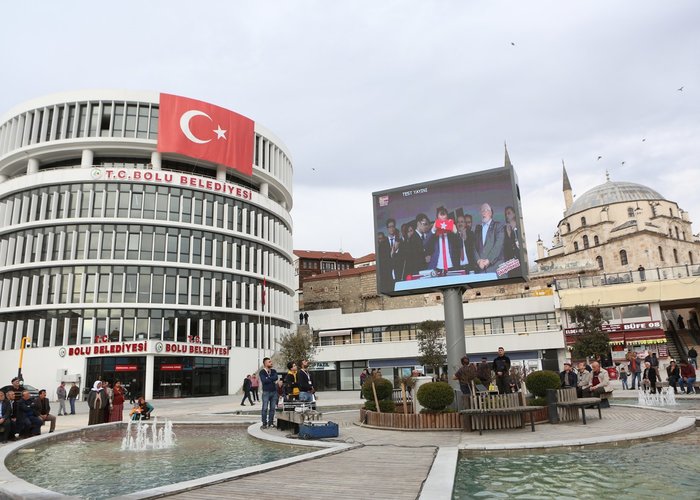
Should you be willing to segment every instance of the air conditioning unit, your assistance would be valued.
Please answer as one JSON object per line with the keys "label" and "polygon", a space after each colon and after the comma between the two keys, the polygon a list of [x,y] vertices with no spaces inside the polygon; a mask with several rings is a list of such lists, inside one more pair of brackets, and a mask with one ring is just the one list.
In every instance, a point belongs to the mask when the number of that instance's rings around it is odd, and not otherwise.
{"label": "air conditioning unit", "polygon": [[60,382],[65,380],[65,376],[68,374],[68,370],[66,369],[58,369],[57,372],[57,378],[56,380]]}

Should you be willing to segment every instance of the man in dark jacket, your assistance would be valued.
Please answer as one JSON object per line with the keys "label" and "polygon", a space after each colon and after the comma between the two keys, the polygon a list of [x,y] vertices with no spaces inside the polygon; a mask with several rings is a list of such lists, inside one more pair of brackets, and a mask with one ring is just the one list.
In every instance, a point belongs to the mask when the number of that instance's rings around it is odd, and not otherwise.
{"label": "man in dark jacket", "polygon": [[572,370],[571,363],[565,361],[564,365],[564,369],[561,373],[560,371],[561,388],[577,388],[578,378],[575,372]]}
{"label": "man in dark jacket", "polygon": [[50,414],[50,406],[48,398],[46,396],[46,391],[47,390],[43,389],[39,391],[38,397],[33,404],[35,412],[42,421],[42,426],[46,421],[50,422],[50,428],[49,433],[54,432],[56,424],[56,416]]}
{"label": "man in dark jacket", "polygon": [[249,375],[243,379],[243,387],[244,394],[241,402],[241,406],[245,406],[246,397],[249,401],[251,406],[254,405],[251,396],[251,390],[252,384],[250,375]]}
{"label": "man in dark jacket", "polygon": [[299,365],[300,369],[297,376],[300,393],[299,394],[299,401],[303,401],[310,402],[314,401],[314,395],[315,391],[309,371],[309,360],[302,360]]}
{"label": "man in dark jacket", "polygon": [[75,382],[73,382],[71,387],[68,393],[68,398],[71,410],[71,415],[76,415],[75,408],[75,403],[76,399],[79,395],[79,388]]}
{"label": "man in dark jacket", "polygon": [[493,362],[493,370],[496,374],[496,383],[499,394],[505,394],[509,386],[509,381],[508,381],[511,364],[509,357],[505,355],[505,351],[503,347],[498,347],[498,355]]}
{"label": "man in dark jacket", "polygon": [[6,398],[4,392],[0,391],[0,443],[4,443],[7,442],[10,436],[12,427],[12,422],[11,418],[12,414],[12,410],[11,406],[9,402]]}
{"label": "man in dark jacket", "polygon": [[30,397],[29,391],[23,391],[21,399],[16,402],[16,415],[19,434],[36,435],[40,435],[40,428],[43,423],[34,407],[34,403]]}
{"label": "man in dark jacket", "polygon": [[276,371],[272,367],[272,360],[267,357],[263,359],[263,368],[259,373],[259,378],[262,389],[262,410],[261,414],[262,422],[262,428],[265,429],[274,425],[274,420],[275,410],[278,402],[277,383],[279,377]]}

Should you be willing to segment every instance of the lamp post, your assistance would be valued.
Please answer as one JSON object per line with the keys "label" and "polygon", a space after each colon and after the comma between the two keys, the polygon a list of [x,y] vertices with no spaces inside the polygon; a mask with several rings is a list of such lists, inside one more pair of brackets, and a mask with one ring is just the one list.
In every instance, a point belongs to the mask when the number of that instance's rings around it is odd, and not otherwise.
{"label": "lamp post", "polygon": [[31,338],[27,336],[23,337],[22,336],[21,342],[20,355],[19,360],[18,375],[17,376],[21,383],[22,379],[22,371],[23,355],[27,342],[31,343]]}

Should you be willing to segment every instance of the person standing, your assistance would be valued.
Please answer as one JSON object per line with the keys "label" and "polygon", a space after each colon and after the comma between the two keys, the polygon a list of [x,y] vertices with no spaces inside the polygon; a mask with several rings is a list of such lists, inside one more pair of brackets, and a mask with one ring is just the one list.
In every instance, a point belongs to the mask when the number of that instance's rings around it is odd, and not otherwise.
{"label": "person standing", "polygon": [[496,374],[496,383],[499,394],[506,394],[509,385],[508,380],[508,375],[510,371],[511,363],[509,357],[505,355],[505,351],[503,347],[498,347],[498,355],[493,362],[493,370]]}
{"label": "person standing", "polygon": [[481,359],[481,361],[477,367],[477,376],[482,384],[487,387],[491,384],[492,376],[491,367],[488,362],[488,358],[484,356]]}
{"label": "person standing", "polygon": [[299,401],[306,402],[313,402],[315,399],[314,395],[315,391],[309,371],[309,360],[302,360],[300,363],[300,368],[298,373],[299,397]]}
{"label": "person standing", "polygon": [[641,366],[637,357],[636,352],[632,351],[628,353],[629,361],[629,371],[632,378],[632,382],[631,389],[634,390],[639,385],[641,389]]}
{"label": "person standing", "polygon": [[88,396],[89,416],[88,425],[100,424],[104,423],[105,409],[109,403],[107,396],[102,386],[102,381],[99,380],[95,381],[91,390]]}
{"label": "person standing", "polygon": [[688,358],[690,363],[696,368],[697,368],[697,352],[695,348],[696,347],[691,347],[688,351]]}
{"label": "person standing", "polygon": [[59,403],[59,407],[58,416],[67,415],[66,406],[65,406],[67,394],[65,387],[65,382],[62,381],[58,387],[56,391],[57,399]]}
{"label": "person standing", "polygon": [[79,388],[75,382],[73,382],[71,387],[69,390],[68,394],[68,398],[71,410],[71,415],[75,415],[76,414],[75,409],[75,401],[79,394]]}
{"label": "person standing", "polygon": [[258,374],[253,373],[251,376],[251,392],[253,397],[253,401],[255,402],[259,402],[259,379],[257,375]]}
{"label": "person standing", "polygon": [[307,312],[305,312],[303,316],[305,325],[308,325],[308,322],[309,316]]}
{"label": "person standing", "polygon": [[39,390],[38,398],[34,402],[34,408],[37,415],[42,421],[42,426],[46,421],[50,422],[50,428],[49,433],[53,433],[55,429],[56,423],[56,416],[50,414],[50,404],[48,399],[46,396],[46,389]]}
{"label": "person standing", "polygon": [[677,318],[677,323],[679,331],[680,330],[685,329],[684,319],[683,319],[682,315],[679,314]]}
{"label": "person standing", "polygon": [[263,358],[263,368],[259,373],[259,377],[262,388],[262,409],[261,413],[262,423],[262,428],[265,429],[274,425],[274,420],[275,410],[278,402],[277,383],[279,377],[277,372],[272,368],[273,364],[270,357]]}
{"label": "person standing", "polygon": [[113,388],[112,405],[110,412],[108,422],[119,422],[123,420],[123,409],[125,398],[124,389],[120,381],[116,381]]}
{"label": "person standing", "polygon": [[299,314],[299,324],[302,325],[304,320],[304,314],[305,313],[301,312]]}
{"label": "person standing", "polygon": [[361,399],[363,398],[362,391],[365,381],[368,379],[369,375],[370,377],[368,368],[364,368],[359,377],[360,383],[360,395]]}
{"label": "person standing", "polygon": [[628,370],[624,363],[622,363],[619,367],[619,375],[622,385],[622,389],[624,390],[628,390],[629,388],[627,380],[628,378]]}
{"label": "person standing", "polygon": [[251,395],[251,376],[249,375],[243,379],[243,384],[242,388],[244,393],[241,403],[241,406],[246,406],[245,403],[246,397],[252,407],[254,403],[252,400]]}
{"label": "person standing", "polygon": [[287,367],[288,371],[284,379],[284,389],[285,401],[298,400],[299,394],[300,393],[298,379],[298,368],[296,363],[291,361],[287,363]]}
{"label": "person standing", "polygon": [[464,355],[461,359],[461,366],[455,373],[453,376],[453,380],[457,380],[459,383],[460,389],[463,395],[471,395],[471,383],[477,376],[477,372],[476,368],[469,360],[468,356]]}
{"label": "person standing", "polygon": [[108,381],[104,380],[102,386],[103,389],[107,397],[108,403],[105,409],[104,422],[110,422],[110,415],[112,407],[113,395],[113,390],[110,385]]}

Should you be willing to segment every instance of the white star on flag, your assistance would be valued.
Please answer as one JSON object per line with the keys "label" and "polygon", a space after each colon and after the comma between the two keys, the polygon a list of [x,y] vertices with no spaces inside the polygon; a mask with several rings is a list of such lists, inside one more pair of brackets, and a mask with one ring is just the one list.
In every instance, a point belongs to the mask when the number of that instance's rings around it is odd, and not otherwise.
{"label": "white star on flag", "polygon": [[445,222],[443,222],[440,224],[440,228],[442,229],[446,229],[447,225]]}
{"label": "white star on flag", "polygon": [[217,129],[213,131],[217,134],[217,139],[226,139],[226,135],[225,135],[227,131],[222,129],[221,129],[220,125],[217,125]]}

